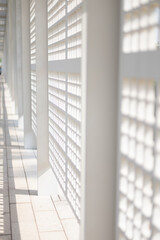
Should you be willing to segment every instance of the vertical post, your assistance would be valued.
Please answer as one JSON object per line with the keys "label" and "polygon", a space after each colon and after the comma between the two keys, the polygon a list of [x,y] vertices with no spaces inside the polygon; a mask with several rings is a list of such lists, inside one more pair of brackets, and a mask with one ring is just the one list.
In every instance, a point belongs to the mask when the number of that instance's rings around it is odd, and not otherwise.
{"label": "vertical post", "polygon": [[30,62],[30,1],[26,0],[21,0],[22,20],[22,69],[23,89],[23,97],[24,117],[24,147],[27,148],[34,148],[36,147],[36,143],[34,134],[32,130],[31,119],[31,86],[30,67],[31,69]]}
{"label": "vertical post", "polygon": [[[6,29],[5,33],[4,38],[3,53],[2,58],[2,64],[1,75],[2,73],[5,78],[6,81],[7,73],[6,75],[7,71],[7,56],[8,52],[7,43],[7,29]],[[6,17],[6,28],[7,28],[7,15]]]}
{"label": "vertical post", "polygon": [[14,87],[13,92],[13,97],[15,109],[15,112],[17,115],[18,111],[18,100],[17,96],[18,94],[17,77],[17,56],[16,52],[17,48],[16,43],[16,34],[17,30],[16,27],[17,29],[16,20],[16,0],[13,0],[11,1],[12,5],[11,3],[12,19],[11,17],[12,21],[12,52],[12,79]]}
{"label": "vertical post", "polygon": [[16,41],[17,49],[16,47],[17,65],[17,77],[18,95],[18,119],[19,127],[23,127],[23,90],[22,73],[22,31],[21,14],[21,0],[16,0],[16,35]]}
{"label": "vertical post", "polygon": [[83,161],[82,172],[82,191],[81,240],[91,240],[104,239],[111,240],[115,239],[116,199],[116,183],[117,141],[117,128],[118,106],[118,53],[119,7],[119,0],[87,0],[84,1],[83,24],[83,45],[82,64],[83,98],[83,118],[82,125],[83,137],[82,146],[83,152],[82,157]]}
{"label": "vertical post", "polygon": [[[6,26],[5,39],[6,53],[6,67],[5,80],[8,85],[9,82],[9,78],[8,80],[9,73],[8,75],[9,69],[9,25],[8,20],[9,10],[7,11],[6,20]],[[9,3],[8,4],[9,6]]]}
{"label": "vertical post", "polygon": [[4,38],[4,45],[3,49],[2,64],[2,73],[6,80],[7,74],[7,56],[8,52],[7,49],[8,51],[7,46],[7,30],[6,30]]}
{"label": "vertical post", "polygon": [[56,181],[52,171],[50,167],[49,160],[49,149],[48,116],[48,44],[47,11],[47,0],[36,0],[35,3],[36,37],[36,68],[37,90],[37,151],[38,173],[38,194],[41,195],[52,194],[56,194],[57,190]]}
{"label": "vertical post", "polygon": [[13,93],[14,87],[12,79],[12,2],[10,1],[8,1],[8,11],[7,15],[8,31],[8,50],[9,48],[8,53],[8,74],[7,72],[8,78],[8,84],[10,91],[12,99],[13,99]]}

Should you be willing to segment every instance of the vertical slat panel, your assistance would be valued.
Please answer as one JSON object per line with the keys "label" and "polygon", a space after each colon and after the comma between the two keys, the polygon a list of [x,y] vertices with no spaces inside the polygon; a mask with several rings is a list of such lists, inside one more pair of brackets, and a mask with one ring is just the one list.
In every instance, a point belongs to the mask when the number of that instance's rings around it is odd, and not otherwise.
{"label": "vertical slat panel", "polygon": [[31,66],[31,107],[32,111],[31,115],[32,121],[32,129],[35,134],[36,136],[37,134],[37,122],[36,105],[36,73],[33,69],[32,71],[33,65],[35,68],[36,64],[36,44],[35,19],[35,0],[30,0],[30,54],[31,60],[30,58]]}
{"label": "vertical slat panel", "polygon": [[[80,187],[81,143],[81,90],[80,67],[80,62],[75,61],[81,58],[81,38],[82,28],[81,30],[82,1],[51,0],[53,1],[48,1],[48,55],[50,70],[52,65],[57,66],[57,70],[49,71],[49,140],[49,148],[50,162],[57,178],[77,218],[80,219]],[[73,63],[76,65],[76,70],[72,69],[72,74],[69,69]],[[62,69],[61,73],[58,69]],[[56,65],[53,64],[55,60]]]}
{"label": "vertical slat panel", "polygon": [[36,43],[35,28],[35,0],[30,0],[30,38],[31,52],[30,50],[31,56],[31,64],[35,64],[36,62]]}
{"label": "vertical slat panel", "polygon": [[32,117],[32,128],[35,134],[37,135],[37,114],[36,105],[37,107],[36,100],[36,73],[35,71],[31,71],[31,101]]}

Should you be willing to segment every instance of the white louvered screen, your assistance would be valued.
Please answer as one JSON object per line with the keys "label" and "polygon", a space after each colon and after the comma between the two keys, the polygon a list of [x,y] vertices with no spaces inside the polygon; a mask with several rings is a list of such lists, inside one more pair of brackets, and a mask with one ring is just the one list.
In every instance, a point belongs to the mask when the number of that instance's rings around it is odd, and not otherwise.
{"label": "white louvered screen", "polygon": [[35,134],[36,136],[37,134],[37,123],[36,106],[36,70],[35,72],[36,66],[36,44],[35,21],[35,0],[30,0],[30,47],[31,65],[31,107],[32,111],[31,115],[32,121],[32,128]]}
{"label": "white louvered screen", "polygon": [[159,1],[139,0],[123,0],[122,31],[122,42],[121,65],[121,103],[120,116],[121,114],[119,161],[120,159],[119,182],[118,222],[118,229],[117,240],[160,240],[160,100],[160,71],[157,62],[160,58],[160,52],[157,46],[159,39],[160,17],[160,8]]}
{"label": "white louvered screen", "polygon": [[69,1],[65,0],[48,0],[48,57],[49,61],[48,65],[49,71],[48,75],[49,79],[48,81],[49,87],[49,158],[54,172],[77,218],[80,219],[80,195],[81,147],[81,89],[80,68],[81,46],[81,36],[82,32],[81,27],[82,1],[74,0]]}
{"label": "white louvered screen", "polygon": [[30,0],[30,43],[31,47],[30,45],[31,52],[30,50],[31,56],[31,64],[35,64],[36,62],[36,43],[35,28],[35,0]]}
{"label": "white louvered screen", "polygon": [[36,101],[36,73],[35,71],[31,71],[31,101],[32,117],[32,128],[35,134],[37,135],[37,121],[36,106],[37,106]]}

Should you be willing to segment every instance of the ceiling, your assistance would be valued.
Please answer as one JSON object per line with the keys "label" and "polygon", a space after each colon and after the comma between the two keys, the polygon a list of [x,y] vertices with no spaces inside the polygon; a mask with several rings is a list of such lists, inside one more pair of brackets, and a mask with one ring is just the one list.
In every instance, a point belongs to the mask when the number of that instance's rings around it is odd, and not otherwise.
{"label": "ceiling", "polygon": [[4,38],[6,23],[7,6],[7,0],[0,0],[0,55],[2,55],[4,43]]}

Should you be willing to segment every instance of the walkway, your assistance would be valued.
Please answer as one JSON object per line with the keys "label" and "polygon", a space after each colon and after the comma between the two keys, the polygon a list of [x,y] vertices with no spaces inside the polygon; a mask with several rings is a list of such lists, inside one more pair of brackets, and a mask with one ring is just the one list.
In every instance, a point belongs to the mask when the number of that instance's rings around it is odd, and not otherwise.
{"label": "walkway", "polygon": [[32,150],[25,150],[23,146],[23,131],[17,127],[17,118],[13,113],[13,108],[8,89],[5,83],[4,84],[1,79],[0,86],[0,240],[78,240],[78,224],[64,197],[57,196],[57,198],[36,196],[37,191],[36,172],[36,152]]}

